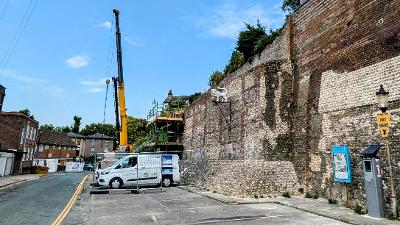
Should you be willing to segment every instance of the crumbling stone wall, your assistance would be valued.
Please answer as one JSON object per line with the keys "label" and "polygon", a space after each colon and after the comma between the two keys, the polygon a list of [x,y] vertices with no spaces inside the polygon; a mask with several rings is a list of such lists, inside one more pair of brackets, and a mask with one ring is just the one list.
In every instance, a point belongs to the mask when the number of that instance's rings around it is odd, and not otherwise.
{"label": "crumbling stone wall", "polygon": [[[229,104],[214,105],[211,101],[209,92],[205,94],[188,109],[185,115],[185,149],[202,149],[209,160],[245,160],[286,161],[293,165],[300,185],[308,191],[317,192],[323,196],[344,199],[344,185],[333,182],[332,177],[331,147],[335,145],[349,145],[351,152],[351,165],[354,182],[347,187],[351,205],[360,204],[365,205],[366,197],[364,193],[360,152],[370,144],[382,142],[375,121],[375,116],[378,112],[375,100],[375,93],[382,83],[390,93],[390,106],[389,111],[393,116],[390,144],[396,187],[400,191],[400,167],[398,119],[400,108],[400,21],[400,0],[387,1],[381,0],[368,1],[364,0],[309,0],[289,18],[281,36],[258,57],[253,62],[248,63],[222,81],[221,85],[227,88],[232,110],[230,127],[226,119],[229,114]],[[388,167],[385,152],[381,150],[380,154],[384,169],[385,195],[388,199]],[[225,184],[222,177],[213,178],[209,176],[205,181],[213,179],[213,183]],[[224,187],[234,194],[237,187],[229,186]],[[260,163],[258,170],[264,171]],[[256,185],[256,189],[263,189]]]}
{"label": "crumbling stone wall", "polygon": [[[229,103],[216,103],[211,101],[211,97],[209,92],[202,95],[185,113],[185,128],[184,143],[186,149],[198,149],[202,150],[207,161],[207,169],[201,171],[206,177],[200,175],[198,162],[195,158],[184,163],[184,182],[216,190],[222,190],[238,196],[271,195],[276,195],[286,191],[295,193],[299,186],[297,178],[294,174],[288,175],[289,167],[293,173],[294,168],[288,158],[291,148],[290,121],[292,102],[291,95],[293,84],[293,79],[290,62],[288,58],[288,33],[286,28],[284,34],[279,38],[251,63],[248,63],[222,81],[221,85],[227,89],[228,93]],[[275,188],[266,185],[268,181],[278,184],[284,183],[289,185],[281,185]],[[231,165],[229,171],[221,173],[223,167]],[[246,181],[248,188],[240,188]],[[266,187],[260,189],[260,182]],[[240,180],[233,183],[234,178]],[[195,174],[199,175],[197,181]],[[275,165],[274,171],[270,172]],[[215,171],[219,171],[217,176]]]}

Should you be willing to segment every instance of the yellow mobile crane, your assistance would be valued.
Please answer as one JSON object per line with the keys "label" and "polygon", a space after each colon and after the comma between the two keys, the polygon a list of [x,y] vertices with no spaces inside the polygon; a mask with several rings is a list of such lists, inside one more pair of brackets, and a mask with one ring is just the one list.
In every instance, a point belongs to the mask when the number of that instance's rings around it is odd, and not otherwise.
{"label": "yellow mobile crane", "polygon": [[[127,112],[125,101],[125,93],[123,76],[122,57],[121,39],[121,35],[119,27],[119,10],[113,8],[113,12],[115,16],[116,36],[117,61],[118,65],[118,77],[113,77],[112,79],[114,84],[115,102],[116,124],[117,135],[119,143],[119,151],[130,151],[130,146],[128,145],[127,122],[127,115],[126,110]],[[121,120],[121,126],[119,123],[119,117]]]}

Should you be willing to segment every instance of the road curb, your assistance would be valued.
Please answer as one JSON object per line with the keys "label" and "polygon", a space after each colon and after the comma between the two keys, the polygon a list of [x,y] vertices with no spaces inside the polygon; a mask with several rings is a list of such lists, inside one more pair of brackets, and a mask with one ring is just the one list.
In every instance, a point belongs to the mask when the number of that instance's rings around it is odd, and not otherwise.
{"label": "road curb", "polygon": [[38,177],[31,179],[18,180],[18,181],[4,185],[0,185],[0,190],[5,190],[18,185],[24,183],[40,179],[41,178],[45,176],[38,176]]}

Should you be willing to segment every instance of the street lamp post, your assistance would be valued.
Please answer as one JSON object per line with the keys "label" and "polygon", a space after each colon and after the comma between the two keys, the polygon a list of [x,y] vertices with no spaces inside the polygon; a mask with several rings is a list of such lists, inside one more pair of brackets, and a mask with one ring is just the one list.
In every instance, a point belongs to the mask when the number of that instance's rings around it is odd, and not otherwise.
{"label": "street lamp post", "polygon": [[[393,172],[391,162],[391,154],[389,146],[389,141],[388,134],[389,130],[390,114],[385,112],[388,108],[389,103],[388,98],[389,92],[385,91],[382,84],[381,83],[379,91],[375,93],[377,98],[379,108],[382,112],[377,118],[382,118],[380,122],[379,119],[378,119],[378,123],[381,127],[380,126],[382,136],[385,140],[386,149],[388,165],[389,165],[390,185],[391,194],[390,192],[391,205],[391,211],[393,215],[393,216],[397,217],[397,205],[396,194],[394,186]],[[382,125],[386,123],[386,125]]]}

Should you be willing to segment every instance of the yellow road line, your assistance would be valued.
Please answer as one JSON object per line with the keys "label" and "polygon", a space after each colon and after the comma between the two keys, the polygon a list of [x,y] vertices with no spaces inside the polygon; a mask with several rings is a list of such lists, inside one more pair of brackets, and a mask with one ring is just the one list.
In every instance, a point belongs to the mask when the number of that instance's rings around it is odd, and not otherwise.
{"label": "yellow road line", "polygon": [[86,175],[82,180],[78,186],[74,193],[65,207],[56,219],[52,224],[53,225],[58,225],[62,223],[62,222],[68,214],[70,210],[75,202],[78,196],[81,192],[84,186],[85,182],[88,177],[88,175]]}

